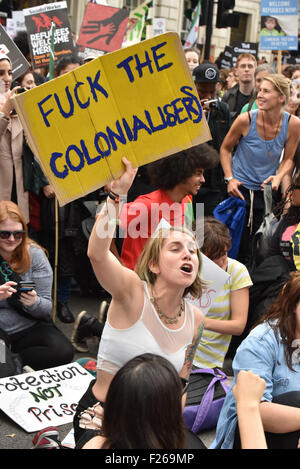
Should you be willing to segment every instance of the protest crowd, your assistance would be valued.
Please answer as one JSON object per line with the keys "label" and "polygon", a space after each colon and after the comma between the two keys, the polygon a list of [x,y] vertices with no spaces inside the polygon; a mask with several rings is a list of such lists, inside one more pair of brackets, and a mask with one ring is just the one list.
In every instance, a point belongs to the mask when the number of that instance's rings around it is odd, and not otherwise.
{"label": "protest crowd", "polygon": [[[77,362],[93,375],[82,391],[73,414],[74,449],[208,449],[201,439],[201,432],[214,428],[216,433],[210,449],[300,449],[300,66],[269,62],[245,51],[239,54],[233,67],[223,69],[221,60],[204,60],[196,45],[182,50],[183,66],[193,86],[181,86],[181,97],[156,109],[161,121],[157,123],[146,109],[147,121],[136,117],[133,102],[126,100],[127,117],[118,118],[115,131],[109,119],[104,131],[96,133],[94,144],[101,162],[114,157],[114,149],[145,139],[180,125],[207,123],[207,138],[178,147],[138,166],[125,150],[120,161],[122,171],[110,171],[105,185],[90,184],[92,189],[66,203],[58,204],[59,191],[48,175],[66,183],[86,163],[96,174],[98,161],[80,134],[81,148],[73,144],[49,158],[49,173],[38,154],[34,128],[27,129],[18,102],[40,89],[51,90],[39,106],[45,128],[55,125],[49,95],[67,122],[77,106],[83,111],[94,106],[110,92],[110,84],[100,86],[102,74],[87,79],[90,94],[79,91],[84,88],[82,69],[109,54],[107,50],[86,49],[74,40],[59,10],[55,10],[45,33],[47,14],[27,12],[25,19],[35,15],[36,31],[31,45],[27,31],[20,31],[11,40],[27,64],[20,74],[14,75],[14,62],[9,53],[0,56],[0,204],[0,339],[6,360],[0,360],[0,392],[13,386],[25,387],[25,374],[40,371],[45,384],[51,375],[57,384],[68,378],[56,368]],[[136,84],[133,73],[170,73],[172,63],[164,62],[164,43],[151,48],[152,58],[141,64],[136,52],[136,68],[125,58],[119,65],[132,85]],[[47,425],[33,435],[33,447],[63,449],[58,427]],[[129,11],[119,10],[109,22],[102,21],[106,46],[116,38],[117,28],[128,20]],[[76,315],[69,303],[75,288],[83,298],[96,298],[98,318],[86,309]],[[61,47],[55,61],[44,58],[53,29],[61,31],[50,47]],[[62,97],[60,84],[68,76],[74,76],[72,87],[65,87],[67,98]],[[89,349],[89,338],[97,339],[98,351],[94,357]],[[75,151],[81,164],[70,158],[71,150]],[[8,386],[4,379],[18,378]],[[44,373],[54,367],[56,374]]]}

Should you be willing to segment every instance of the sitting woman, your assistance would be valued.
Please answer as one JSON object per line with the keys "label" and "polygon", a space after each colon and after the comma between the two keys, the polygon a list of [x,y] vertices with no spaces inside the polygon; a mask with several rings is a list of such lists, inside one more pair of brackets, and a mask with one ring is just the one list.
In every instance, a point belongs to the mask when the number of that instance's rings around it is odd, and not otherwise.
{"label": "sitting woman", "polygon": [[[52,279],[52,270],[43,249],[29,238],[25,218],[17,205],[10,201],[0,201],[0,337],[4,340],[7,347],[7,362],[0,365],[0,377],[10,376],[15,373],[11,356],[11,352],[19,355],[23,364],[31,367],[35,370],[57,366],[71,362],[73,357],[73,350],[71,342],[56,327],[51,320],[52,301],[51,297]],[[27,291],[19,292],[20,281],[33,282],[32,288]]]}
{"label": "sitting woman", "polygon": [[[270,307],[261,323],[255,327],[238,348],[233,364],[233,368],[235,377],[233,385],[240,370],[251,370],[265,380],[266,386],[260,405],[260,412],[269,450],[270,449],[296,449],[300,435],[300,356],[299,352],[300,336],[300,272],[293,272],[274,303]],[[217,427],[216,438],[211,448],[240,448],[240,440],[237,425],[237,414],[234,396],[231,388],[226,397],[222,408]]]}
{"label": "sitting woman", "polygon": [[[97,378],[90,386],[78,405],[74,421],[76,444],[84,432],[90,432],[90,436],[95,436],[95,430],[90,430],[84,417],[86,409],[98,403],[104,408],[108,389],[116,372],[131,359],[144,353],[152,353],[170,360],[182,378],[188,379],[195,349],[202,333],[204,315],[184,297],[190,292],[194,297],[200,297],[202,289],[200,253],[193,235],[182,227],[157,230],[148,241],[140,257],[137,272],[123,266],[111,252],[110,247],[119,214],[120,206],[123,202],[135,176],[136,170],[127,159],[122,159],[126,169],[119,179],[112,181],[111,191],[97,219],[90,237],[88,253],[99,282],[112,296],[106,323],[103,330],[98,353],[97,369]],[[89,435],[86,434],[85,442]]]}
{"label": "sitting woman", "polygon": [[106,399],[102,430],[104,437],[96,436],[85,445],[82,449],[182,449],[186,447],[185,438],[185,430],[182,415],[182,393],[185,392],[186,381],[180,378],[171,362],[160,356],[149,354],[143,354],[132,359],[121,368],[114,377],[110,385]]}
{"label": "sitting woman", "polygon": [[[220,293],[214,301],[214,303],[206,315],[205,320],[205,329],[201,341],[198,346],[193,364],[199,368],[212,368],[217,367],[222,368],[227,351],[229,347],[232,335],[237,336],[243,333],[247,320],[249,301],[249,288],[252,284],[250,276],[246,267],[237,260],[229,258],[227,254],[231,246],[231,237],[228,228],[221,222],[211,217],[204,217],[204,242],[202,248],[203,253],[222,269],[227,272],[229,276]],[[236,352],[232,350],[232,355]]]}

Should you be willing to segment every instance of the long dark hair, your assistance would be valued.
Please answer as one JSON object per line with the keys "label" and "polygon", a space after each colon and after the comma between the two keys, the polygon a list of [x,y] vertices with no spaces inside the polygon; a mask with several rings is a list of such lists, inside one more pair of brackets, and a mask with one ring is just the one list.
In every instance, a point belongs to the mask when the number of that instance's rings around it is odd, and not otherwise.
{"label": "long dark hair", "polygon": [[285,197],[279,202],[274,211],[275,217],[279,218],[283,215],[288,222],[292,225],[300,222],[300,207],[294,206],[291,202],[291,196],[293,192],[296,188],[296,186],[300,186],[300,171],[298,171],[293,177],[291,184],[288,188],[286,192]]}
{"label": "long dark hair", "polygon": [[185,433],[182,414],[181,399],[181,382],[178,374],[171,362],[162,357],[151,354],[143,354],[131,360],[120,369],[114,377],[110,385],[105,404],[104,416],[102,428],[106,441],[103,448],[116,449],[181,449],[185,447]]}
{"label": "long dark hair", "polygon": [[296,323],[296,316],[295,312],[300,300],[300,272],[292,272],[289,279],[277,297],[275,301],[267,310],[261,321],[262,322],[266,321],[274,331],[275,335],[285,346],[285,356],[288,368],[294,371],[292,367],[292,356],[295,349],[292,345],[295,339]]}

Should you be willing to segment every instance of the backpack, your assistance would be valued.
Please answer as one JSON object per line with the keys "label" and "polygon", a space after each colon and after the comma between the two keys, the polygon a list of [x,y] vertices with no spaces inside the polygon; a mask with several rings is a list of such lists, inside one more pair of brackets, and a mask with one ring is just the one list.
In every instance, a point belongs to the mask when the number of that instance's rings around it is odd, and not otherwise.
{"label": "backpack", "polygon": [[231,236],[232,244],[230,251],[227,253],[230,258],[236,259],[238,255],[241,237],[243,232],[246,214],[246,202],[238,197],[231,196],[226,199],[217,205],[213,212],[213,216],[218,220],[224,223],[228,227]]}

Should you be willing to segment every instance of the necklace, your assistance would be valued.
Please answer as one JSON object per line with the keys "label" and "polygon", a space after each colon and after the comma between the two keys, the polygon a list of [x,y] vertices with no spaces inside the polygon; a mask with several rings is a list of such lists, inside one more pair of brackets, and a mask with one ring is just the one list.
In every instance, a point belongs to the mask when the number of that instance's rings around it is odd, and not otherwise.
{"label": "necklace", "polygon": [[273,140],[273,141],[271,145],[272,146],[268,146],[266,138],[265,128],[264,117],[264,111],[262,111],[263,130],[264,132],[264,139],[267,152],[267,156],[270,157],[271,155],[271,151],[274,145],[274,140],[276,138],[279,128],[281,120],[281,114],[276,128],[275,134],[272,140]]}
{"label": "necklace", "polygon": [[179,318],[183,312],[184,311],[183,300],[181,300],[181,303],[180,308],[178,312],[174,317],[170,317],[163,313],[160,308],[154,295],[152,285],[151,287],[151,292],[152,296],[150,299],[151,302],[154,306],[157,312],[160,319],[165,321],[166,324],[175,324],[178,322]]}

